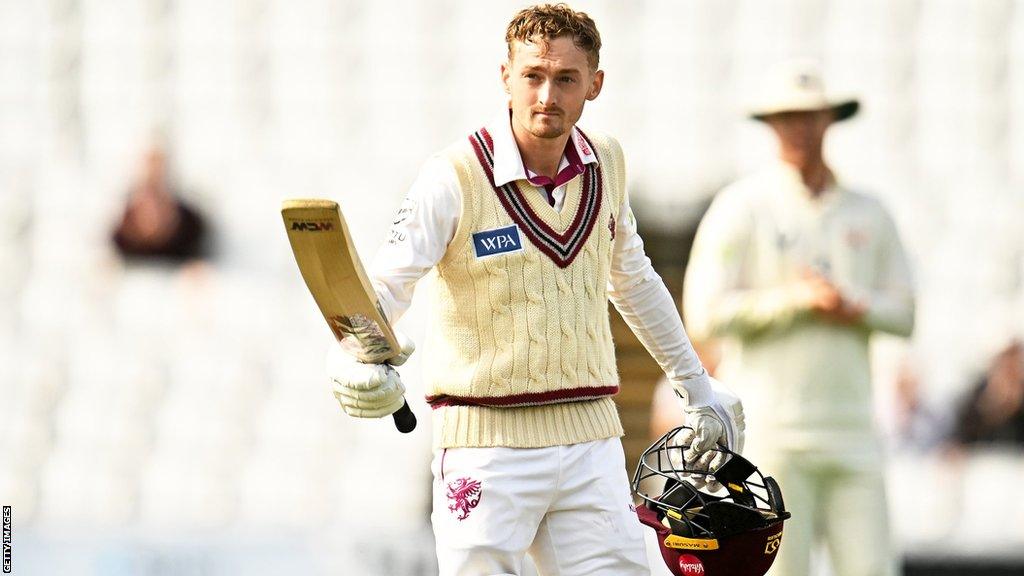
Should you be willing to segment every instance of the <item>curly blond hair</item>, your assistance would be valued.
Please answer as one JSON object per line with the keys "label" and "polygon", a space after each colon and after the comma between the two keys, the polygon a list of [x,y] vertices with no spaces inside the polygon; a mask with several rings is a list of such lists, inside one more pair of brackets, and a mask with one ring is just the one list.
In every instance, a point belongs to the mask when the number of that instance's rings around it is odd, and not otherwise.
{"label": "curly blond hair", "polygon": [[576,46],[586,52],[590,66],[594,70],[598,69],[601,39],[595,23],[586,13],[575,11],[564,3],[535,5],[519,11],[507,26],[506,37],[509,61],[513,56],[513,45],[515,41],[540,43],[546,50],[548,41],[565,36],[571,37]]}

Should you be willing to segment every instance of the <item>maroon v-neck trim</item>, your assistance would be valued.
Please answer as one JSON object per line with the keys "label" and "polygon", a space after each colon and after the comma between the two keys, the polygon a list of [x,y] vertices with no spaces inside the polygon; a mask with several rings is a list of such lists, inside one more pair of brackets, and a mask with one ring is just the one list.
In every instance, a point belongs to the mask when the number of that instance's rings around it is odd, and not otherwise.
{"label": "maroon v-neck trim", "polygon": [[[472,147],[504,209],[520,227],[533,244],[561,268],[566,268],[573,262],[588,238],[596,222],[603,194],[603,186],[600,163],[587,164],[583,177],[581,198],[572,221],[565,231],[559,232],[550,227],[528,204],[514,181],[499,187],[495,185],[493,176],[494,158],[493,140],[486,129],[482,128],[469,137]],[[585,141],[593,148],[587,136],[580,132]]]}

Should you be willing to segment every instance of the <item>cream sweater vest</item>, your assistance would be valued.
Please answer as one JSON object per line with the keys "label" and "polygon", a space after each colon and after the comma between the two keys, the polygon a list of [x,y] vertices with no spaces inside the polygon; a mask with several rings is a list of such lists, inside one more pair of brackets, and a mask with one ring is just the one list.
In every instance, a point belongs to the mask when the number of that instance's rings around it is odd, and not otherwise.
{"label": "cream sweater vest", "polygon": [[436,447],[541,447],[577,443],[622,435],[621,425],[611,396],[619,390],[608,312],[607,285],[612,256],[615,224],[624,194],[624,164],[620,147],[613,139],[591,135],[584,142],[595,150],[599,160],[567,184],[565,206],[558,213],[531,187],[521,193],[519,181],[496,188],[493,183],[493,145],[485,128],[444,152],[459,176],[462,210],[457,230],[433,276],[431,324],[424,348],[424,369],[429,401],[433,408]]}

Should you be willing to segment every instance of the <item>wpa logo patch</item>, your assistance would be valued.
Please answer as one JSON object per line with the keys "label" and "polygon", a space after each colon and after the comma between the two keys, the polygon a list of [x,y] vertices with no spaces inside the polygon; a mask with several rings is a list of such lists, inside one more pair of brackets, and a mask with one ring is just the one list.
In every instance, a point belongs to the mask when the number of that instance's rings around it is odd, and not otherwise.
{"label": "wpa logo patch", "polygon": [[472,235],[476,258],[481,258],[506,253],[519,251],[523,249],[520,232],[516,224],[506,227],[478,232]]}

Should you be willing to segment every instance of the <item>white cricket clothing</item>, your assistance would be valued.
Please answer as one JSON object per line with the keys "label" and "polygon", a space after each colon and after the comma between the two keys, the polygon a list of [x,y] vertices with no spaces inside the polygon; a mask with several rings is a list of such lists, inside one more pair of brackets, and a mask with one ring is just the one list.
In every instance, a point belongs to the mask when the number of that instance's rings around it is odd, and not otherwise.
{"label": "white cricket clothing", "polygon": [[[520,574],[524,555],[529,553],[542,574],[628,576],[649,574],[642,528],[633,510],[621,443],[616,437],[541,448],[484,447],[443,449],[435,451],[432,519],[441,575]],[[690,405],[705,406],[714,400],[707,376],[686,335],[674,301],[648,259],[625,193],[615,223],[607,295],[677,388],[686,391]],[[427,161],[398,212],[389,239],[371,263],[370,274],[385,314],[396,322],[410,305],[415,283],[441,262],[457,230],[462,211],[459,179],[452,165],[441,155]],[[546,194],[545,189],[525,183],[528,177],[506,113],[488,127],[494,144],[493,179],[497,187],[516,180],[523,194]],[[575,128],[570,140],[583,164],[599,162],[592,151],[578,144],[584,139]],[[551,195],[556,210],[564,209],[566,184],[553,188]],[[543,411],[551,406],[521,408]],[[569,165],[564,157],[558,172]]]}
{"label": "white cricket clothing", "polygon": [[[688,403],[698,406],[709,405],[713,399],[707,376],[684,330],[672,297],[646,255],[626,195],[623,200],[617,221],[612,264],[609,283],[609,298],[627,323],[672,381],[689,395]],[[415,284],[440,261],[455,233],[461,212],[458,177],[450,163],[443,156],[435,156],[426,162],[396,216],[388,240],[378,251],[370,266],[370,275],[385,315],[394,323],[410,306]],[[528,176],[506,114],[488,126],[502,127],[491,132],[494,143],[494,179],[497,186],[518,180],[523,193],[547,194],[543,187],[536,187],[524,182]],[[584,164],[598,162],[595,152],[579,147],[576,127],[570,140]],[[561,211],[565,196],[565,184],[553,189],[555,208]],[[564,156],[558,171],[568,166]]]}
{"label": "white cricket clothing", "polygon": [[891,542],[883,471],[878,461],[861,465],[852,464],[841,452],[832,454],[783,451],[773,455],[758,456],[755,462],[762,472],[773,477],[781,486],[786,507],[793,515],[785,522],[783,542],[769,574],[773,576],[809,576],[811,572],[811,552],[823,537],[828,548],[833,574],[837,576],[896,576],[899,572]]}
{"label": "white cricket clothing", "polygon": [[[704,337],[717,336],[725,338],[718,375],[744,399],[747,429],[746,456],[779,482],[792,517],[786,524],[784,544],[770,573],[775,576],[807,576],[811,549],[819,538],[826,538],[836,576],[892,576],[896,572],[890,548],[880,444],[873,419],[868,340],[874,330],[909,336],[913,326],[914,303],[907,262],[892,219],[875,199],[834,185],[814,199],[795,169],[781,162],[726,188],[715,198],[697,233],[685,287],[684,304],[691,331]],[[866,314],[857,325],[832,324],[797,306],[792,284],[809,269],[826,276],[847,296],[867,306]]]}
{"label": "white cricket clothing", "polygon": [[453,448],[436,450],[432,465],[434,506],[431,518],[436,540],[440,576],[521,575],[525,555],[529,553],[541,576],[648,576],[650,572],[642,528],[633,509],[621,443],[616,437],[571,445],[528,449],[502,448]]}
{"label": "white cricket clothing", "polygon": [[[879,203],[869,197],[834,185],[815,200],[805,187],[798,172],[782,162],[727,187],[715,198],[697,232],[684,292],[685,311],[691,333],[706,337],[723,337],[723,351],[718,376],[743,399],[747,415],[748,447],[770,441],[773,448],[802,449],[841,449],[861,453],[876,451],[868,351],[870,333],[877,330],[908,336],[912,329],[914,305],[907,262],[892,220]],[[808,269],[828,276],[842,293],[868,306],[860,325],[844,326],[823,321],[796,306],[792,285]]]}

